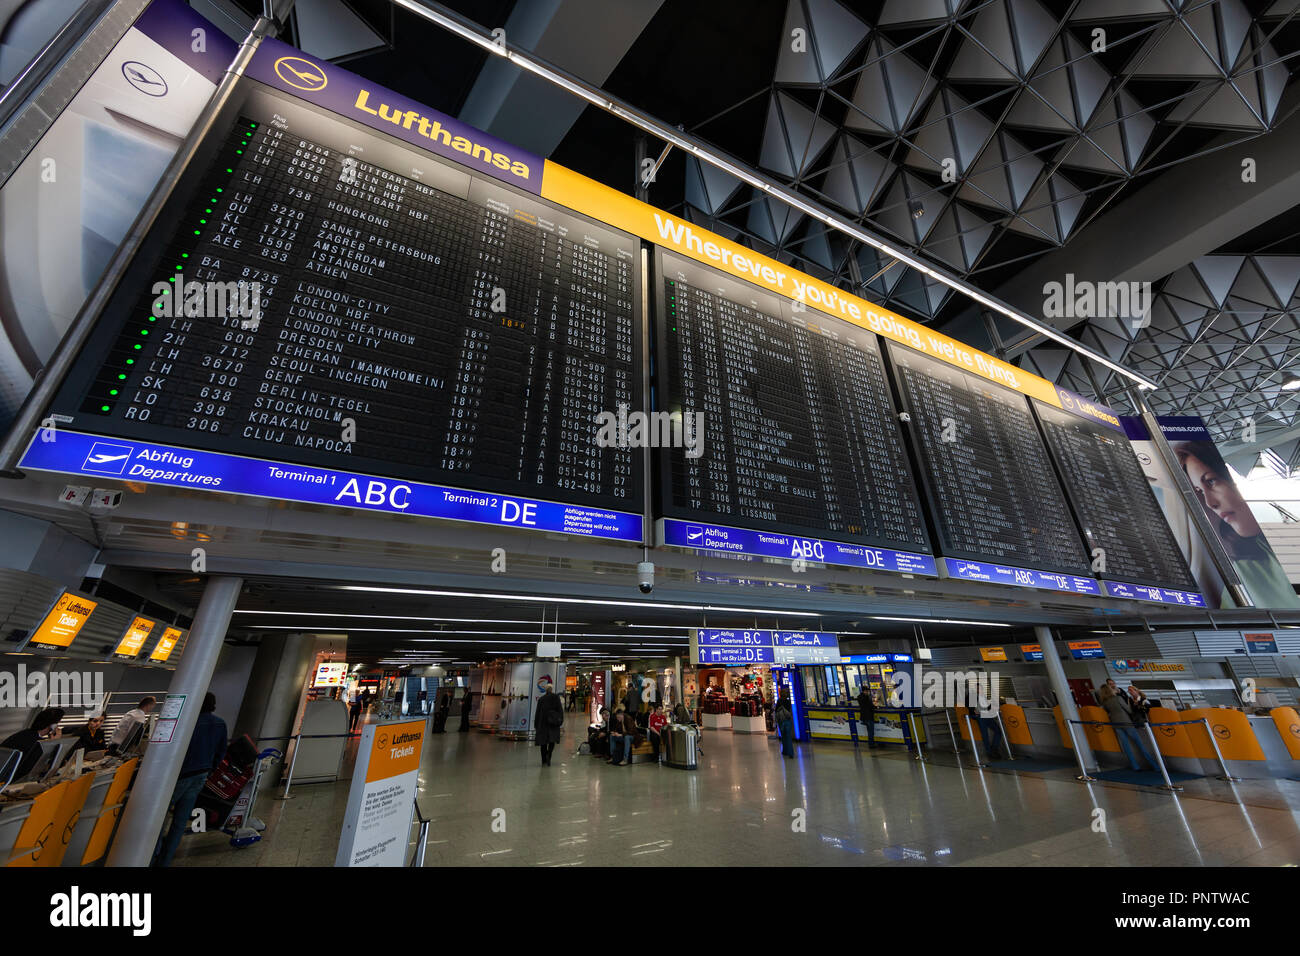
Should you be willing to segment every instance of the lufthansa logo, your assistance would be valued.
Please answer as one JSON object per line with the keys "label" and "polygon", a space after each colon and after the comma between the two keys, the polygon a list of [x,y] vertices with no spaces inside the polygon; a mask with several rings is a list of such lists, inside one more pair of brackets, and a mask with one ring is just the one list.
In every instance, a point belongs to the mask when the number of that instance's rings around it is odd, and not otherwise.
{"label": "lufthansa logo", "polygon": [[388,745],[388,738],[387,734],[381,734],[378,738],[376,744],[379,749],[386,749]]}
{"label": "lufthansa logo", "polygon": [[1062,392],[1060,396],[1063,406],[1067,409],[1073,410],[1075,406],[1074,400],[1068,393]]}
{"label": "lufthansa logo", "polygon": [[275,62],[274,69],[278,77],[290,86],[309,92],[321,91],[327,84],[328,80],[322,69],[314,63],[301,57],[291,56],[283,56]]}
{"label": "lufthansa logo", "polygon": [[1214,731],[1215,735],[1223,739],[1227,739],[1231,737],[1230,730],[1224,725],[1214,725]]}
{"label": "lufthansa logo", "polygon": [[168,86],[164,78],[156,69],[138,61],[127,61],[122,64],[121,70],[124,77],[134,88],[148,95],[156,97],[163,97],[168,91]]}

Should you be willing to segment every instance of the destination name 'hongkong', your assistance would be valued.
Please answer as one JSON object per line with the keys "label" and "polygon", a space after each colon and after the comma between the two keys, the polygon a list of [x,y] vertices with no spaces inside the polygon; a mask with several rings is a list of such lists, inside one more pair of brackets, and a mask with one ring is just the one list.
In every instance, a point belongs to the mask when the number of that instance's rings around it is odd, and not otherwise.
{"label": "destination name 'hongkong'", "polygon": [[1016,388],[1020,386],[1013,367],[989,359],[978,352],[964,348],[954,340],[923,332],[919,327],[899,317],[862,308],[853,298],[844,296],[832,287],[816,285],[802,280],[759,260],[756,254],[749,255],[697,235],[689,224],[675,221],[656,212],[654,218],[660,238],[681,249],[729,266],[738,273],[751,275],[770,287],[774,286],[798,302],[864,324],[874,332],[902,342],[919,351],[933,354],[976,371],[981,375]]}
{"label": "destination name 'hongkong'", "polygon": [[388,121],[409,131],[439,142],[448,147],[524,179],[530,177],[530,170],[526,163],[511,159],[507,154],[494,151],[489,147],[444,129],[439,121],[431,121],[417,110],[399,111],[382,102],[375,109],[368,105],[369,90],[362,89],[358,93],[354,108]]}

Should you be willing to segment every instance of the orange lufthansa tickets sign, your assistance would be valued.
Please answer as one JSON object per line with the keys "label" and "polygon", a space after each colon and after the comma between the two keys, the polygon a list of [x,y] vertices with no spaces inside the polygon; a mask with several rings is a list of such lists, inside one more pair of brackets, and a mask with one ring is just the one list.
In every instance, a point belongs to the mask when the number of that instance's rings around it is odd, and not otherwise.
{"label": "orange lufthansa tickets sign", "polygon": [[981,659],[986,662],[1003,662],[1007,661],[1006,650],[1002,647],[988,647],[984,648],[980,648]]}
{"label": "orange lufthansa tickets sign", "polygon": [[149,657],[149,661],[161,663],[168,659],[183,633],[182,629],[167,627]]}
{"label": "orange lufthansa tickets sign", "polygon": [[32,634],[30,643],[43,647],[61,649],[69,646],[85,624],[97,606],[97,602],[65,591],[55,602],[53,606]]}
{"label": "orange lufthansa tickets sign", "polygon": [[133,659],[138,656],[145,642],[153,631],[157,622],[145,617],[135,617],[127,629],[114,651],[116,656]]}
{"label": "orange lufthansa tickets sign", "polygon": [[366,775],[366,783],[383,780],[417,770],[420,763],[425,721],[411,721],[406,723],[378,726],[372,740]]}

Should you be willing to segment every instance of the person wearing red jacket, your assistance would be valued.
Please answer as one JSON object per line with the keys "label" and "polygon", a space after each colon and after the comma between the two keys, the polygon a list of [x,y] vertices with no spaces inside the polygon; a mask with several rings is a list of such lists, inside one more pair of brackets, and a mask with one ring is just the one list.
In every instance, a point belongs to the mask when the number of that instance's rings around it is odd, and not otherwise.
{"label": "person wearing red jacket", "polygon": [[657,763],[661,761],[661,732],[668,722],[667,718],[663,713],[662,704],[656,703],[648,720],[649,737],[653,747],[653,756]]}

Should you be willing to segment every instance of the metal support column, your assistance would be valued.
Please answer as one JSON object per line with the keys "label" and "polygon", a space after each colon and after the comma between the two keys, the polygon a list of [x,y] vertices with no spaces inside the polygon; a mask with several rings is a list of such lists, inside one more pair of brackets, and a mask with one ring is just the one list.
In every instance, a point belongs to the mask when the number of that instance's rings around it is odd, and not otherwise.
{"label": "metal support column", "polygon": [[208,579],[180,662],[168,688],[168,696],[184,695],[185,699],[169,742],[151,742],[146,749],[106,865],[143,867],[150,863],[200,710],[204,696],[208,690],[243,583],[242,578],[214,576]]}
{"label": "metal support column", "polygon": [[[1058,700],[1067,729],[1071,728],[1071,721],[1077,722],[1080,718],[1056,650],[1055,640],[1050,628],[1042,625],[1035,627],[1035,633],[1043,650],[1043,657],[1050,682]],[[1078,755],[1081,769],[1085,775],[1098,769],[1097,762],[1085,737],[1075,738],[1073,731],[1069,730]]]}

